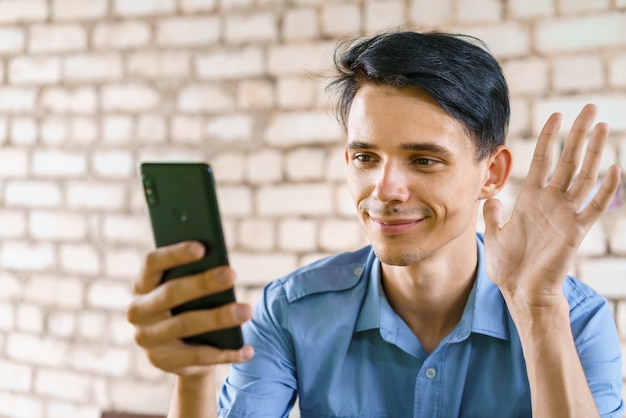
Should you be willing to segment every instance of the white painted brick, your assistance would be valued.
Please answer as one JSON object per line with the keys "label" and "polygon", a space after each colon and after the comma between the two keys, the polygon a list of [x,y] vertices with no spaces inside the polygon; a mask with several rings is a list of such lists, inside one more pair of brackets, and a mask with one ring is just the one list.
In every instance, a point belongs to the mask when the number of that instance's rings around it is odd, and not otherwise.
{"label": "white painted brick", "polygon": [[286,178],[294,181],[311,180],[321,180],[323,177],[326,157],[326,153],[323,149],[317,148],[304,148],[288,152],[285,159]]}
{"label": "white painted brick", "polygon": [[582,242],[577,252],[577,255],[590,256],[601,256],[606,254],[608,241],[603,225],[600,223],[595,223],[592,227]]}
{"label": "white painted brick", "polygon": [[35,378],[35,392],[40,395],[61,399],[83,402],[89,400],[90,390],[89,376],[85,375],[81,375],[73,372],[47,369],[41,368],[37,370]]}
{"label": "white painted brick", "polygon": [[322,6],[320,22],[322,33],[327,35],[336,36],[342,36],[360,33],[361,29],[361,9],[359,5],[345,3],[337,4],[327,3]]}
{"label": "white painted brick", "polygon": [[618,87],[626,87],[626,54],[617,54],[609,59],[609,82],[611,86]]}
{"label": "white painted brick", "polygon": [[[252,5],[254,0],[231,0],[229,1],[220,1],[220,8],[224,10],[231,10],[242,9],[248,7]],[[259,1],[256,2],[259,3]]]}
{"label": "white painted brick", "polygon": [[602,121],[608,123],[612,132],[622,132],[626,131],[626,118],[624,118],[623,111],[626,107],[626,95],[598,95],[552,96],[544,99],[540,99],[535,102],[533,116],[533,132],[538,134],[549,115],[555,112],[563,113],[562,132],[567,132],[571,126],[575,118],[583,107],[588,103],[595,103],[598,107],[598,115],[595,121]]}
{"label": "white painted brick", "polygon": [[99,131],[95,118],[81,117],[74,117],[76,118],[71,118],[69,123],[70,139],[76,143],[81,144],[89,144],[93,142],[97,139]]}
{"label": "white painted brick", "polygon": [[530,40],[531,36],[528,27],[520,22],[505,22],[497,24],[466,27],[463,29],[463,33],[474,36],[485,42],[489,50],[495,57],[499,59],[515,57],[522,57],[528,55],[530,50]]}
{"label": "white painted brick", "polygon": [[[596,15],[583,17],[545,20],[537,22],[535,37],[536,37],[535,45],[539,52],[549,54],[557,52],[561,53],[575,51],[594,51],[600,48],[626,45],[626,14],[613,14],[611,15]],[[587,36],[592,32],[594,36]]]}
{"label": "white painted brick", "polygon": [[196,57],[195,64],[195,68],[199,78],[212,80],[219,79],[236,79],[263,75],[264,66],[262,49],[258,47],[247,47],[247,48],[232,50],[220,50],[210,53],[200,54]]}
{"label": "white painted brick", "polygon": [[549,68],[548,63],[543,59],[535,58],[506,61],[503,65],[503,71],[507,79],[509,90],[512,95],[526,95],[533,94],[535,95],[542,94],[548,90],[549,86]]}
{"label": "white painted brick", "polygon": [[614,223],[615,222],[609,230],[609,241],[611,252],[612,254],[621,255],[626,255],[626,219],[622,217],[615,219]]}
{"label": "white painted brick", "polygon": [[155,382],[147,383],[139,380],[119,379],[111,382],[110,386],[111,408],[117,410],[141,411],[145,413],[161,414],[162,415],[166,414],[168,410],[169,400],[171,398],[172,384],[169,379],[163,382]]}
{"label": "white painted brick", "polygon": [[102,49],[123,50],[132,48],[145,46],[149,44],[151,36],[151,30],[148,22],[126,21],[118,22],[102,22],[95,26],[92,37],[94,49]]}
{"label": "white painted brick", "polygon": [[119,210],[124,206],[125,200],[125,191],[123,187],[115,184],[84,181],[75,181],[67,184],[67,207],[74,209],[109,210]]}
{"label": "white painted brick", "polygon": [[557,57],[553,62],[553,75],[552,84],[555,89],[560,92],[592,90],[601,88],[604,84],[604,71],[603,64],[600,58],[596,56],[573,56],[569,57]]}
{"label": "white painted brick", "polygon": [[106,250],[104,256],[104,265],[106,277],[119,278],[133,278],[138,275],[141,266],[143,262],[144,253],[134,248],[127,248],[115,246],[115,247]]}
{"label": "white painted brick", "polygon": [[47,329],[50,334],[57,337],[67,338],[72,336],[76,328],[76,316],[74,312],[64,311],[52,311],[46,316],[47,325]]}
{"label": "white painted brick", "polygon": [[108,11],[108,0],[53,0],[52,5],[52,14],[53,20],[92,20],[104,18]]}
{"label": "white painted brick", "polygon": [[626,0],[616,0],[616,6],[619,8],[626,8]]}
{"label": "white painted brick", "polygon": [[137,244],[142,245],[150,245],[152,242],[152,235],[149,222],[146,216],[128,215],[110,215],[105,217],[103,221],[102,234],[104,239],[108,242]]}
{"label": "white painted brick", "polygon": [[0,3],[0,23],[6,23],[29,22],[42,21],[46,19],[48,15],[48,6],[46,0],[5,0]]}
{"label": "white painted brick", "polygon": [[198,12],[205,11],[211,11],[215,9],[217,5],[217,0],[180,0],[179,6],[183,12],[188,13]]}
{"label": "white painted brick", "polygon": [[94,406],[87,406],[72,404],[74,403],[51,400],[46,403],[46,418],[98,418],[102,416],[99,408]]}
{"label": "white painted brick", "polygon": [[317,42],[313,43],[302,43],[282,45],[274,45],[269,47],[267,59],[267,70],[270,75],[301,75],[307,72],[315,73],[330,68],[332,64],[335,44],[331,42]]}
{"label": "white painted brick", "polygon": [[530,102],[528,99],[518,98],[512,98],[510,101],[510,105],[511,111],[509,125],[509,136],[517,135],[525,137],[528,136],[531,130],[530,115]]}
{"label": "white painted brick", "polygon": [[[619,159],[618,161],[618,165],[623,168],[626,167],[626,136],[619,141],[618,146],[618,155]],[[624,196],[623,193],[622,196]]]}
{"label": "white painted brick", "polygon": [[191,65],[190,53],[183,51],[139,51],[129,55],[127,59],[127,74],[156,79],[167,78],[179,79],[189,77]]}
{"label": "white painted brick", "polygon": [[23,51],[25,43],[25,34],[23,28],[13,27],[4,27],[0,29],[0,55],[16,53]]}
{"label": "white painted brick", "polygon": [[282,153],[270,149],[266,149],[259,152],[256,152],[249,155],[245,168],[246,172],[245,174],[247,179],[254,184],[271,183],[278,182],[283,179],[283,158]]}
{"label": "white painted brick", "polygon": [[133,175],[135,166],[131,152],[127,150],[118,149],[120,150],[109,150],[95,151],[91,157],[91,165],[95,174],[100,177],[117,179],[128,178]]}
{"label": "white painted brick", "polygon": [[347,165],[345,159],[344,147],[340,147],[342,148],[332,149],[328,154],[324,170],[325,174],[325,178],[330,181],[339,181],[344,182],[347,177]]}
{"label": "white painted brick", "polygon": [[29,214],[28,223],[29,234],[33,238],[44,241],[75,241],[85,239],[87,235],[87,223],[85,218],[82,214],[67,212],[34,211]]}
{"label": "white painted brick", "polygon": [[20,300],[21,290],[23,282],[21,275],[18,279],[18,276],[7,272],[0,272],[0,301],[9,301],[14,300],[16,301]]}
{"label": "white painted brick", "polygon": [[498,0],[460,0],[457,6],[456,14],[458,22],[467,23],[481,23],[498,22],[501,20],[503,13],[503,3]]}
{"label": "white painted brick", "polygon": [[117,317],[112,319],[110,325],[109,324],[110,340],[114,343],[120,345],[128,346],[134,342],[134,337],[135,331],[133,326],[127,321],[125,317]]}
{"label": "white painted brick", "polygon": [[23,296],[24,300],[41,306],[73,309],[77,309],[82,306],[84,291],[81,279],[73,277],[42,274],[31,277],[25,284],[23,288]]}
{"label": "white painted brick", "polygon": [[8,303],[0,302],[0,330],[10,331],[15,328],[15,324],[16,320],[15,317],[15,312],[13,304]]}
{"label": "white painted brick", "polygon": [[317,249],[317,234],[318,228],[316,222],[312,220],[298,219],[287,219],[285,220],[281,220],[279,224],[278,239],[279,249],[291,252],[312,251]]}
{"label": "white painted brick", "polygon": [[35,365],[48,366],[61,366],[65,364],[66,355],[68,347],[68,344],[60,340],[47,337],[40,337],[19,333],[13,333],[8,335],[6,346],[6,352],[9,358]]}
{"label": "white painted brick", "polygon": [[244,177],[244,170],[245,158],[240,152],[223,152],[212,157],[210,161],[216,182],[220,184],[225,182],[230,183],[242,182]]}
{"label": "white painted brick", "polygon": [[[138,152],[137,161],[148,161],[148,160],[156,162],[160,161],[167,162],[178,162],[182,161],[195,162],[204,162],[206,159],[203,154],[198,152],[198,148],[192,147],[173,147],[147,147],[141,148]],[[146,205],[142,202],[142,207]]]}
{"label": "white painted brick", "polygon": [[202,117],[179,115],[175,115],[171,121],[171,137],[173,141],[184,143],[199,143],[203,136],[203,127],[204,125]]}
{"label": "white painted brick", "polygon": [[332,193],[332,188],[326,184],[305,183],[295,185],[289,184],[273,186],[263,186],[258,190],[256,206],[259,214],[270,216],[288,216],[311,215],[328,215],[332,213],[333,204]]}
{"label": "white painted brick", "polygon": [[27,173],[29,168],[27,151],[24,149],[13,147],[2,147],[0,150],[0,175],[3,179],[12,178],[19,178],[24,177]]}
{"label": "white painted brick", "polygon": [[0,86],[0,112],[11,113],[29,112],[34,111],[36,100],[36,90],[32,88],[22,87]]}
{"label": "white painted brick", "polygon": [[77,24],[58,24],[54,25],[36,25],[31,27],[28,46],[28,50],[33,53],[49,53],[84,50],[87,46],[87,34],[85,28]]}
{"label": "white painted brick", "polygon": [[26,233],[26,224],[25,213],[22,211],[2,209],[0,211],[0,238],[21,238]]}
{"label": "white painted brick", "polygon": [[278,146],[288,146],[321,143],[332,143],[337,142],[341,138],[343,133],[338,123],[327,112],[319,111],[303,112],[276,113],[270,120],[265,133],[265,139],[268,144]]}
{"label": "white painted brick", "polygon": [[61,192],[59,186],[52,183],[41,181],[33,181],[26,180],[22,181],[10,181],[6,183],[4,193],[4,201],[7,206],[26,207],[57,207],[61,202]]}
{"label": "white painted brick", "polygon": [[87,346],[81,347],[75,346],[71,351],[70,356],[70,364],[77,370],[109,376],[120,377],[124,376],[128,373],[130,366],[130,353],[128,349],[106,348],[96,345],[91,347]]}
{"label": "white painted brick", "polygon": [[319,243],[322,250],[327,251],[340,251],[355,250],[365,245],[367,241],[362,231],[359,223],[355,220],[328,220],[322,222],[319,234]]}
{"label": "white painted brick", "polygon": [[264,109],[271,108],[274,103],[273,86],[269,81],[263,80],[244,80],[239,82],[236,95],[237,99],[237,106],[242,109]]}
{"label": "white painted brick", "polygon": [[268,251],[273,249],[276,242],[273,222],[266,220],[260,220],[252,219],[248,220],[244,219],[240,223],[238,231],[238,242],[243,249],[249,250]]}
{"label": "white painted brick", "polygon": [[288,41],[309,39],[313,39],[319,37],[319,25],[317,13],[313,8],[298,8],[288,10],[284,13],[282,24],[282,38]]}
{"label": "white painted brick", "polygon": [[138,117],[136,129],[136,136],[139,141],[143,143],[161,143],[165,141],[167,136],[167,125],[164,117],[156,114],[143,114]]}
{"label": "white painted brick", "polygon": [[9,83],[14,84],[42,85],[58,83],[60,79],[61,71],[60,59],[56,57],[19,57],[9,61],[8,71]]}
{"label": "white painted brick", "polygon": [[224,37],[228,43],[264,42],[277,40],[277,19],[274,13],[268,12],[259,12],[242,15],[231,14],[226,16],[225,21]]}
{"label": "white painted brick", "polygon": [[18,145],[32,145],[36,142],[37,136],[37,125],[35,119],[28,117],[17,117],[12,120],[10,134],[11,143]]}
{"label": "white painted brick", "polygon": [[103,138],[106,142],[118,144],[126,144],[134,139],[134,123],[131,117],[124,115],[117,115],[113,116],[105,116],[102,121],[102,132]]}
{"label": "white painted brick", "polygon": [[87,170],[87,163],[85,153],[75,153],[57,150],[42,150],[37,151],[33,154],[32,169],[33,173],[38,176],[63,178],[81,176],[85,175]]}
{"label": "white painted brick", "polygon": [[409,8],[409,18],[411,22],[421,26],[434,27],[442,25],[451,20],[452,13],[452,0],[441,0],[434,2],[427,0],[411,0]]}
{"label": "white painted brick", "polygon": [[125,309],[132,300],[132,295],[129,283],[125,281],[105,280],[101,280],[91,283],[87,291],[86,298],[88,305],[97,308],[116,310],[121,309]]}
{"label": "white painted brick", "polygon": [[405,9],[404,1],[387,0],[385,1],[370,1],[365,3],[364,8],[365,30],[368,32],[373,32],[390,29],[398,26],[404,23]]}
{"label": "white painted brick", "polygon": [[138,112],[143,112],[152,110],[157,107],[160,101],[160,96],[157,90],[144,84],[132,83],[106,86],[101,89],[101,107],[107,111]]}
{"label": "white painted brick", "polygon": [[159,21],[156,28],[156,41],[158,45],[165,46],[203,46],[217,43],[220,35],[220,22],[218,17],[198,17],[172,18]]}
{"label": "white painted brick", "polygon": [[235,105],[234,97],[231,93],[215,85],[190,85],[180,90],[177,99],[177,107],[180,111],[192,113],[207,112],[213,112],[218,113],[233,110]]}
{"label": "white painted brick", "polygon": [[607,10],[609,7],[609,0],[562,0],[558,3],[559,7],[559,11],[564,14],[587,12],[594,12],[602,10]]}
{"label": "white painted brick", "polygon": [[355,204],[352,198],[349,190],[346,184],[336,185],[333,195],[335,199],[335,209],[338,215],[345,216],[355,216],[356,214]]}
{"label": "white painted brick", "polygon": [[63,76],[64,80],[70,83],[80,83],[118,80],[122,78],[122,60],[120,56],[116,54],[81,54],[65,57],[63,64]]}
{"label": "white painted brick", "polygon": [[247,114],[233,114],[227,115],[213,117],[207,120],[205,128],[205,135],[210,140],[216,140],[224,142],[234,142],[251,140],[253,136],[253,125],[254,121],[251,115]]}
{"label": "white painted brick", "polygon": [[0,253],[0,265],[7,269],[25,271],[44,271],[55,267],[55,259],[54,248],[48,244],[30,244],[22,242],[17,242],[9,241],[2,244],[2,253]]}
{"label": "white painted brick", "polygon": [[40,124],[40,137],[43,144],[56,146],[62,144],[69,139],[69,129],[67,119],[66,117],[49,116],[48,117],[44,117]]}
{"label": "white painted brick", "polygon": [[626,274],[626,260],[615,258],[600,258],[581,261],[578,268],[580,278],[587,283],[602,295],[608,298],[624,299],[626,296],[626,283],[623,279]]}
{"label": "white painted brick", "polygon": [[222,185],[217,188],[217,195],[220,207],[221,215],[227,218],[231,217],[246,216],[250,215],[252,212],[252,198],[251,191],[248,187],[240,186],[230,186]]}
{"label": "white painted brick", "polygon": [[6,118],[0,118],[0,143],[6,143],[8,138],[8,123]]}
{"label": "white painted brick", "polygon": [[36,333],[41,333],[44,328],[44,317],[42,311],[38,306],[21,304],[16,307],[16,321],[17,329],[27,332]]}
{"label": "white painted brick", "polygon": [[94,341],[104,341],[105,339],[107,324],[106,317],[103,312],[89,311],[83,309],[80,313],[78,319],[78,325],[77,332],[79,336],[85,340]]}
{"label": "white painted brick", "polygon": [[525,18],[548,17],[554,15],[554,2],[541,0],[509,0],[509,12],[516,18],[527,19]]}
{"label": "white painted brick", "polygon": [[20,392],[29,392],[32,384],[32,373],[33,375],[32,367],[26,365],[16,364],[0,359],[0,389],[10,390]]}
{"label": "white painted brick", "polygon": [[0,415],[9,418],[44,418],[43,411],[43,400],[30,395],[22,395],[0,392]]}
{"label": "white painted brick", "polygon": [[166,14],[175,12],[176,8],[175,0],[136,0],[132,1],[122,0],[113,0],[113,10],[115,14],[125,17],[148,16]]}
{"label": "white painted brick", "polygon": [[279,79],[276,88],[277,103],[280,108],[302,108],[312,106],[315,102],[317,84],[310,79],[298,77],[287,77]]}
{"label": "white painted brick", "polygon": [[90,87],[84,87],[72,89],[68,89],[60,88],[51,88],[43,90],[40,100],[40,106],[45,110],[55,113],[59,113],[63,114],[67,113],[86,114],[95,113],[97,106],[97,98],[95,90]]}
{"label": "white painted brick", "polygon": [[261,286],[266,284],[273,280],[283,276],[294,270],[297,266],[297,260],[296,256],[290,253],[253,253],[231,252],[229,259],[231,265],[236,272],[238,285],[256,285]]}

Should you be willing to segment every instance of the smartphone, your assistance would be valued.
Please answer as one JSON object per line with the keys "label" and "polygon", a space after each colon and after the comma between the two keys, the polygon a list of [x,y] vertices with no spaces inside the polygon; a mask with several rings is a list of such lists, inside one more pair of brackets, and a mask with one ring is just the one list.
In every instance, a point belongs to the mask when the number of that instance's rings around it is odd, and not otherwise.
{"label": "smartphone", "polygon": [[[214,267],[228,265],[227,249],[225,244],[212,169],[207,163],[180,163],[142,162],[139,167],[156,247],[160,247],[183,241],[193,240],[201,242],[205,247],[205,255],[201,260],[168,270],[163,274],[162,282],[201,272]],[[241,328],[237,327],[220,330],[183,338],[185,343],[210,345],[220,348],[237,349],[243,346]],[[176,307],[171,311],[173,315],[191,310],[210,309],[235,301],[234,287],[217,294],[201,297]]]}

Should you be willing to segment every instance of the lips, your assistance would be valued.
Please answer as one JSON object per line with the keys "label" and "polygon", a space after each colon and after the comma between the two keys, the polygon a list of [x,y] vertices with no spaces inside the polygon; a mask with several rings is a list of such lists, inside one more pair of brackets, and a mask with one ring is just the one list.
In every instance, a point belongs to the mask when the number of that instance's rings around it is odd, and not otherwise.
{"label": "lips", "polygon": [[425,218],[411,219],[385,219],[370,217],[372,223],[376,229],[380,232],[384,234],[400,234],[406,232],[412,228]]}

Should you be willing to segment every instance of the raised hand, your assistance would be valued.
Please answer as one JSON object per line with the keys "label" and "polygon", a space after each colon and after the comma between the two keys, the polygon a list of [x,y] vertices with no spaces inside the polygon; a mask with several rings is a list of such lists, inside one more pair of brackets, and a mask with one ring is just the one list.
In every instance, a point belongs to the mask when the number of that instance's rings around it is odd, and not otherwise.
{"label": "raised hand", "polygon": [[581,160],[587,135],[594,121],[597,111],[596,106],[589,104],[583,108],[573,124],[554,172],[551,178],[552,154],[563,117],[559,114],[553,114],[545,124],[539,137],[529,172],[508,222],[504,222],[502,204],[496,199],[490,199],[484,204],[485,230],[485,246],[488,274],[500,289],[509,305],[520,303],[530,308],[555,305],[563,302],[562,285],[571,262],[585,235],[608,206],[619,185],[620,171],[617,166],[612,166],[605,175],[600,187],[590,201],[590,194],[596,183],[601,155],[608,137],[608,126],[600,122],[593,128],[581,167]]}

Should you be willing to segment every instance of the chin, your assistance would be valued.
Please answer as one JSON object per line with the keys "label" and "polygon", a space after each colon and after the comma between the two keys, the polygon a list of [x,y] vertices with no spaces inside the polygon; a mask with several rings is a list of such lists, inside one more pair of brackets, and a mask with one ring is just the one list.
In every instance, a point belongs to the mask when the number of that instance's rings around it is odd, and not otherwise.
{"label": "chin", "polygon": [[416,263],[426,258],[426,256],[423,250],[414,249],[406,247],[396,249],[392,249],[382,245],[373,245],[374,252],[379,260],[386,265],[403,266],[408,266]]}

